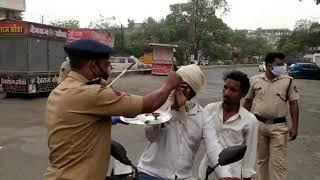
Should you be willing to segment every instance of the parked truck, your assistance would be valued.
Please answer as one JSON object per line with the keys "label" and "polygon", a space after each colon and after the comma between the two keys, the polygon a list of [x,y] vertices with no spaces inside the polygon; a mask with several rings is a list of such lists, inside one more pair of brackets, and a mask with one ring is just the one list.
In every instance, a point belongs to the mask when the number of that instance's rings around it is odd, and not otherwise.
{"label": "parked truck", "polygon": [[303,58],[305,61],[310,62],[317,64],[317,66],[319,66],[320,68],[320,53],[317,53],[313,54],[306,54]]}
{"label": "parked truck", "polygon": [[318,64],[316,65],[320,67],[320,54],[314,54],[313,61],[313,63]]}
{"label": "parked truck", "polygon": [[67,29],[24,21],[10,20],[5,19],[0,21],[0,91],[7,93],[19,93],[28,94],[51,91],[55,86],[56,88],[61,63],[65,60],[66,56],[63,47],[67,39]]}
{"label": "parked truck", "polygon": [[74,29],[65,29],[47,25],[24,21],[10,20],[5,19],[0,21],[0,92],[11,93],[19,93],[28,94],[52,91],[57,85],[60,67],[62,63],[66,59],[67,55],[64,51],[63,46],[67,43],[77,39],[86,38],[94,39],[113,47],[114,41],[113,35],[109,33],[98,32],[97,30],[80,28]]}

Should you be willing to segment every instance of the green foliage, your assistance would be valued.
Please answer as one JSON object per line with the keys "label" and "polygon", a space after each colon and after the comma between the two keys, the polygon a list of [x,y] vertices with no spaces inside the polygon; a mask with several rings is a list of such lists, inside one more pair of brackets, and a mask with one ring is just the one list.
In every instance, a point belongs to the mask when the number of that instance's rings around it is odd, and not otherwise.
{"label": "green foliage", "polygon": [[272,50],[272,46],[269,44],[267,40],[259,36],[254,36],[248,37],[247,32],[248,31],[235,31],[232,36],[231,45],[232,47],[236,47],[240,49],[240,52],[233,52],[232,54],[232,58],[235,58],[239,60],[239,59],[250,58],[254,56],[262,56],[266,54],[267,52]]}
{"label": "green foliage", "polygon": [[93,21],[91,21],[88,27],[89,28],[102,30],[100,31],[109,31],[109,30],[114,28],[117,27],[115,22],[116,18],[114,16],[110,17],[106,17],[101,14],[99,14],[99,18],[97,20]]}
{"label": "green foliage", "polygon": [[298,20],[296,23],[295,28],[291,35],[281,37],[281,38],[278,43],[278,48],[279,50],[284,52],[287,56],[296,57],[301,57],[302,55],[307,53],[308,49],[308,47],[315,46],[320,46],[320,32],[310,32],[310,28],[315,27],[319,27],[319,23],[310,21],[311,20],[301,19],[303,20]]}
{"label": "green foliage", "polygon": [[70,20],[57,21],[53,21],[49,23],[51,25],[63,28],[70,29],[75,28],[79,28],[79,20],[73,19],[68,19]]}
{"label": "green foliage", "polygon": [[[143,55],[144,51],[150,49],[149,43],[168,43],[180,46],[176,49],[175,56],[179,65],[190,60],[191,53],[197,55],[200,59],[204,59],[212,61],[236,58],[246,58],[252,56],[263,55],[271,47],[264,39],[259,37],[255,38],[248,38],[246,32],[232,31],[221,19],[216,16],[216,11],[221,11],[225,13],[229,12],[229,5],[226,0],[190,0],[189,2],[170,5],[170,13],[164,18],[158,21],[150,17],[146,18],[142,24],[136,24],[134,20],[128,19],[128,23],[126,27],[122,25],[116,24],[116,17],[105,17],[101,14],[98,19],[90,23],[89,28],[97,29],[101,31],[112,32],[115,38],[115,45],[114,50],[116,54],[127,55],[132,55],[139,57]],[[237,53],[232,53],[232,47],[238,47],[241,51]]]}

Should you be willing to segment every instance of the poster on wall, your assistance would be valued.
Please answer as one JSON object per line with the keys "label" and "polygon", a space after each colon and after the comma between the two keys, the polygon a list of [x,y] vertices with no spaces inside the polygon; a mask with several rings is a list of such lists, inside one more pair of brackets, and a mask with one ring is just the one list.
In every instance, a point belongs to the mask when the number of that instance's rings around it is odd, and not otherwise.
{"label": "poster on wall", "polygon": [[45,75],[37,75],[39,76],[34,76],[30,77],[30,84],[35,84],[37,92],[49,92],[54,89],[57,85],[58,81],[58,75],[49,75],[51,76]]}
{"label": "poster on wall", "polygon": [[26,85],[27,87],[27,77],[26,77],[22,75],[5,75],[5,74],[0,76],[0,83],[2,88],[0,89],[4,92],[12,92],[23,93],[27,92]]}
{"label": "poster on wall", "polygon": [[3,74],[1,75],[0,76],[0,91],[4,92],[23,93],[32,94],[30,93],[48,92],[52,91],[57,85],[58,79],[58,75],[7,75]]}
{"label": "poster on wall", "polygon": [[160,74],[165,75],[169,72],[171,71],[172,65],[170,64],[153,64],[152,69],[152,73],[155,74]]}

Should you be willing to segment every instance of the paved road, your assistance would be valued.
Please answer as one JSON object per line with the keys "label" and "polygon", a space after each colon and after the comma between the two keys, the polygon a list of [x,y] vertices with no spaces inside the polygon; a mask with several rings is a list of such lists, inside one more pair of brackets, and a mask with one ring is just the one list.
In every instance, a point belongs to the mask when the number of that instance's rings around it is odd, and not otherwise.
{"label": "paved road", "polygon": [[[44,97],[30,99],[12,98],[0,100],[0,180],[40,180],[42,174],[48,163],[47,157],[48,153],[46,142],[46,132],[43,126],[43,113],[45,109],[46,98]],[[289,148],[289,180],[320,180],[320,146],[320,81],[302,80],[297,80],[297,84],[301,94],[300,106],[302,110],[299,137],[295,142],[290,143]],[[141,154],[146,143],[144,136],[143,128],[138,126],[128,126],[118,125],[112,129],[112,136],[126,147],[130,158],[136,162]],[[163,77],[153,76],[129,76],[121,79],[116,86],[119,90],[123,90],[137,94],[144,94],[152,90],[157,88],[163,79]],[[224,68],[205,69],[205,72],[207,76],[208,82],[207,90],[201,93],[199,100],[204,105],[210,102],[221,100],[222,84],[222,76],[224,72],[233,68]],[[237,68],[245,72],[250,76],[257,74],[257,68],[248,68]],[[201,148],[196,158],[194,168],[194,172],[196,172],[200,157],[203,152],[203,148]]]}

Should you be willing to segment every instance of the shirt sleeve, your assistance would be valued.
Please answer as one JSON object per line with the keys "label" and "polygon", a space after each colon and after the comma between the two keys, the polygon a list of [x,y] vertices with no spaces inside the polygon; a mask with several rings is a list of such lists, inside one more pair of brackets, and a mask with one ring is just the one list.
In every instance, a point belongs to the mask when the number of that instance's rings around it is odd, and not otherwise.
{"label": "shirt sleeve", "polygon": [[124,94],[120,94],[120,95],[116,93],[110,88],[104,87],[96,86],[101,87],[94,93],[96,93],[96,100],[94,110],[93,108],[94,113],[100,114],[108,116],[117,116],[134,117],[142,113],[143,101],[143,97],[141,96],[132,95]]}
{"label": "shirt sleeve", "polygon": [[247,147],[247,149],[242,161],[243,163],[243,177],[245,178],[249,178],[256,174],[255,169],[256,158],[257,146],[258,126],[258,122],[256,118],[252,115],[250,113],[250,122],[245,128],[245,143]]}
{"label": "shirt sleeve", "polygon": [[59,84],[67,78],[69,72],[71,71],[70,64],[66,62],[63,62],[60,68],[60,70],[58,80],[58,84]]}
{"label": "shirt sleeve", "polygon": [[[213,166],[218,163],[219,154],[223,149],[222,145],[219,143],[215,128],[214,127],[214,123],[211,115],[210,117],[205,111],[205,114],[203,114],[204,121],[203,132],[203,137],[206,147],[206,151],[208,158],[210,166]],[[232,177],[230,172],[230,168],[227,164],[226,166],[220,166],[216,168],[215,172],[218,178],[227,177]]]}
{"label": "shirt sleeve", "polygon": [[289,101],[293,101],[301,99],[300,98],[297,87],[294,80],[292,80],[292,82],[289,88],[290,88],[288,93],[289,99]]}
{"label": "shirt sleeve", "polygon": [[251,78],[250,83],[250,87],[247,94],[245,98],[248,99],[254,99],[255,95],[255,93],[253,87],[253,81]]}
{"label": "shirt sleeve", "polygon": [[200,180],[205,180],[206,176],[206,172],[208,165],[208,159],[206,155],[207,154],[205,154],[199,166],[198,177]]}

